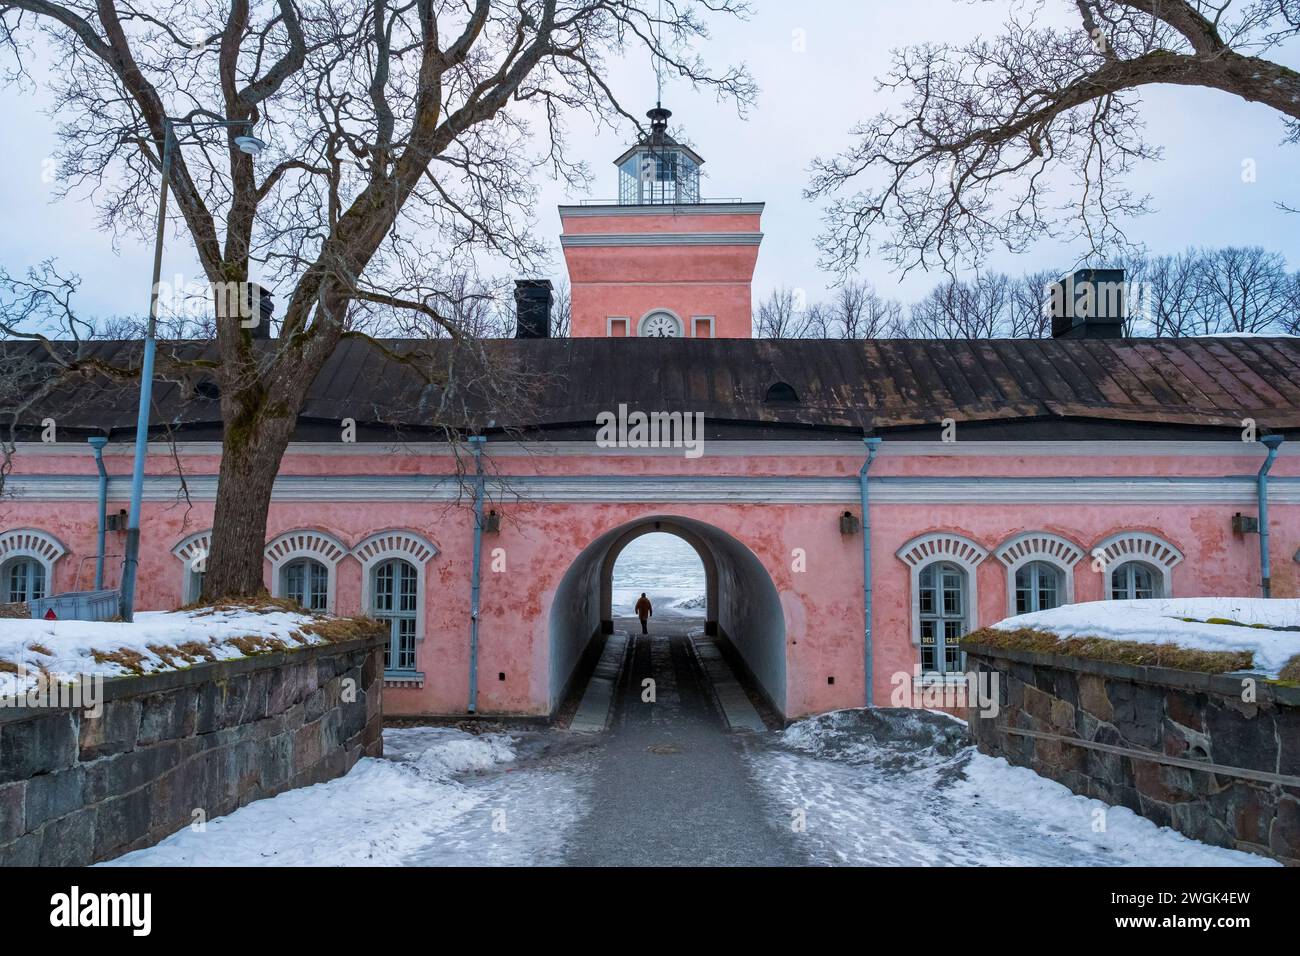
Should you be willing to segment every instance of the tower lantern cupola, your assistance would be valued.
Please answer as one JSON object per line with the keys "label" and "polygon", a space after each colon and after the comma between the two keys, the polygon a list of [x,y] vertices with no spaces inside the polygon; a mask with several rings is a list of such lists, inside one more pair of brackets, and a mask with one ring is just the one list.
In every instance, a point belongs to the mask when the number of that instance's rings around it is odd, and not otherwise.
{"label": "tower lantern cupola", "polygon": [[696,204],[700,202],[700,167],[705,161],[690,148],[676,142],[667,132],[667,121],[671,114],[670,110],[658,105],[646,113],[651,122],[649,134],[614,161],[619,170],[619,200],[620,205],[681,204]]}

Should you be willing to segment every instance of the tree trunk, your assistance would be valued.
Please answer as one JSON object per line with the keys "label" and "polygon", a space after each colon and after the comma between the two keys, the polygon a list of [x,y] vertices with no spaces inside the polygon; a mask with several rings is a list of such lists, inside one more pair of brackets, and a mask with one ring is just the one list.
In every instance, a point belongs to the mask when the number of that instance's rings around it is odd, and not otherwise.
{"label": "tree trunk", "polygon": [[203,590],[203,599],[251,597],[265,591],[262,572],[268,513],[273,485],[283,455],[293,432],[296,416],[270,417],[255,415],[247,428],[232,428],[229,421],[224,429],[223,448],[210,548]]}

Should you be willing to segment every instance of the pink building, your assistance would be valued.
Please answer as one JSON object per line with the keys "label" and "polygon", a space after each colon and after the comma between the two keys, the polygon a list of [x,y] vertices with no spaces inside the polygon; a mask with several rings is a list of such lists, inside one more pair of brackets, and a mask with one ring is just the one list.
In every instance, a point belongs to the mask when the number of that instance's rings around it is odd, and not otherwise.
{"label": "pink building", "polygon": [[[385,708],[391,714],[552,714],[611,625],[611,570],[622,548],[639,535],[658,530],[679,535],[699,552],[707,577],[707,626],[735,653],[764,695],[787,717],[887,700],[897,680],[946,681],[962,669],[956,636],[1014,613],[1065,602],[1166,595],[1260,595],[1259,510],[1262,434],[1300,434],[1300,341],[1262,338],[1168,340],[1110,339],[1109,325],[1082,321],[1046,341],[777,341],[748,339],[749,278],[757,248],[757,207],[720,212],[655,177],[649,202],[565,209],[565,236],[670,236],[666,244],[565,243],[574,291],[574,339],[545,339],[547,286],[520,285],[520,338],[489,343],[496,367],[545,372],[526,399],[511,405],[471,390],[465,431],[481,435],[485,521],[475,526],[473,477],[463,477],[466,448],[429,440],[424,382],[362,341],[347,341],[315,385],[274,489],[264,571],[268,590],[326,611],[373,614],[391,625]],[[95,401],[90,392],[34,414],[58,419],[58,442],[20,441],[0,512],[0,598],[7,601],[90,586],[96,550],[97,470],[86,437],[106,435],[109,514],[127,505],[134,424],[132,403]],[[171,608],[198,595],[221,455],[216,401],[159,392],[159,416],[146,479],[139,607]],[[1300,597],[1300,442],[1283,443],[1268,483],[1273,596]],[[470,614],[475,534],[481,542],[481,597],[476,628]],[[109,531],[108,584],[118,581],[122,534]],[[755,236],[754,243],[694,244],[685,236]],[[636,416],[677,429],[654,444]],[[620,316],[628,338],[702,338],[708,341],[614,341]],[[356,442],[345,441],[344,418],[356,419]],[[428,343],[387,342],[396,352]],[[169,421],[178,445],[162,442]]]}

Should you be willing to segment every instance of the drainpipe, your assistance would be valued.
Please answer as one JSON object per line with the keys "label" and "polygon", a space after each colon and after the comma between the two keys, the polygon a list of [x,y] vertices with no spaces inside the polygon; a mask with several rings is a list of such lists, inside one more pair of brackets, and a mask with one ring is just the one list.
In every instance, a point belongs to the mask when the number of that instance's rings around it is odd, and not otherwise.
{"label": "drainpipe", "polygon": [[481,453],[486,440],[484,436],[470,436],[469,441],[474,457],[475,466],[473,561],[471,575],[471,612],[470,653],[468,687],[468,713],[476,713],[477,697],[478,638],[481,580],[480,572],[483,522],[483,504],[485,483]]}
{"label": "drainpipe", "polygon": [[874,707],[873,680],[872,605],[872,579],[871,524],[868,497],[868,471],[877,454],[881,439],[877,437],[864,437],[864,443],[867,448],[867,457],[859,472],[860,498],[862,519],[864,586],[863,591],[864,615],[864,654],[865,706]]}
{"label": "drainpipe", "polygon": [[87,439],[93,450],[99,475],[98,496],[97,547],[94,586],[94,590],[101,590],[103,586],[106,538],[106,506],[108,477],[102,457],[103,450],[108,440],[103,436],[92,436]]}
{"label": "drainpipe", "polygon": [[1280,435],[1269,435],[1259,439],[1268,449],[1267,456],[1257,475],[1257,488],[1262,594],[1265,599],[1271,597],[1271,568],[1269,552],[1268,495],[1268,475],[1278,453],[1279,447],[1285,439]]}

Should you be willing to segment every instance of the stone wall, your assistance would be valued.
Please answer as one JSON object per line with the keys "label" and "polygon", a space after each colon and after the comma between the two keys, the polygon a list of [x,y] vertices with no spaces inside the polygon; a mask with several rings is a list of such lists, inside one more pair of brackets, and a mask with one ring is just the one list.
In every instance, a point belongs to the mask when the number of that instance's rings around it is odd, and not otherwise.
{"label": "stone wall", "polygon": [[1257,680],[1248,687],[1242,677],[1120,664],[1018,650],[963,644],[970,669],[999,675],[999,714],[989,718],[970,711],[970,731],[980,750],[1030,768],[1078,793],[1120,806],[1204,842],[1270,856],[1290,865],[1300,864],[1300,688]]}
{"label": "stone wall", "polygon": [[153,844],[199,818],[210,820],[258,799],[343,775],[364,755],[381,755],[382,634],[360,639],[104,682],[102,713],[94,718],[80,710],[44,708],[0,709],[0,866],[85,865]]}

